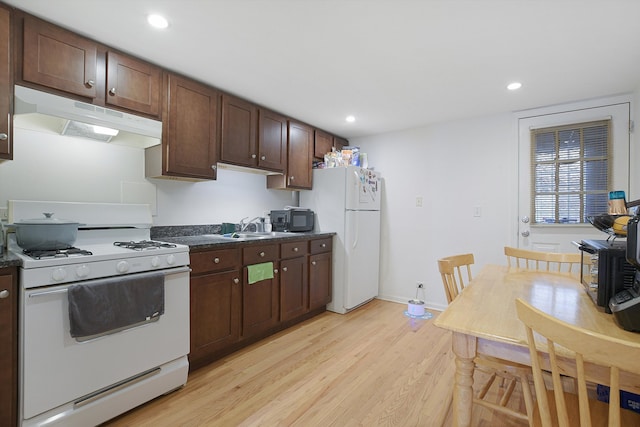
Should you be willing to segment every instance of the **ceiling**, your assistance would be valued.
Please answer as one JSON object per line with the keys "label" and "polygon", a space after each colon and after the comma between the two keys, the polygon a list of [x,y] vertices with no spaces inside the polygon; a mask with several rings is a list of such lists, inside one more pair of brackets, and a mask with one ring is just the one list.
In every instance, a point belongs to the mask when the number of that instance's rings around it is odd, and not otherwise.
{"label": "ceiling", "polygon": [[[423,126],[431,123],[501,113],[631,92],[640,87],[640,1],[632,0],[54,0],[0,0],[45,19],[112,46],[336,134],[349,138]],[[163,32],[146,26],[146,14],[163,13],[171,24]],[[512,93],[504,89],[509,82],[521,81],[524,87]],[[348,114],[356,117],[354,124],[344,121]]]}

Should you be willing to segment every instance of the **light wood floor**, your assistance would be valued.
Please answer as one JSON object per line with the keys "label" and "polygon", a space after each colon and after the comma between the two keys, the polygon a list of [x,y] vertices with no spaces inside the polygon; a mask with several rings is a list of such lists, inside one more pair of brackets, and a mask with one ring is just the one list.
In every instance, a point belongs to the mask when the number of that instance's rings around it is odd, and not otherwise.
{"label": "light wood floor", "polygon": [[[454,366],[450,333],[434,326],[432,321],[412,321],[404,316],[405,305],[375,300],[345,316],[328,312],[264,340],[192,373],[185,387],[133,410],[105,424],[110,427],[127,426],[435,426],[452,425],[451,401]],[[524,422],[504,416],[495,416],[486,409],[474,407],[474,426],[527,426]],[[512,400],[521,400],[517,389]]]}

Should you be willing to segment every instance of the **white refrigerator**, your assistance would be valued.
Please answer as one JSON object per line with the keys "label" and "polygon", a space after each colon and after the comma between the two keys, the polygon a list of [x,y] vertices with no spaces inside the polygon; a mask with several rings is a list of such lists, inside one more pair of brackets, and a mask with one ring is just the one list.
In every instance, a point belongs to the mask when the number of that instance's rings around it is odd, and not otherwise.
{"label": "white refrigerator", "polygon": [[300,206],[315,211],[315,230],[322,232],[335,232],[333,252],[333,277],[332,300],[327,306],[328,310],[343,314],[373,299],[379,292],[380,214],[381,183],[379,172],[352,166],[338,168],[318,169],[313,170],[313,190],[300,192]]}

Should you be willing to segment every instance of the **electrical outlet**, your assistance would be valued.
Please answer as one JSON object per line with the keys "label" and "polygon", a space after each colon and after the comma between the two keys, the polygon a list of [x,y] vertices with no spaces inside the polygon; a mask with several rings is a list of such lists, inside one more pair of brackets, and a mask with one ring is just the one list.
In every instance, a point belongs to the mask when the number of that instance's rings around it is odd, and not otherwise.
{"label": "electrical outlet", "polygon": [[8,209],[6,208],[0,208],[0,220],[7,220],[8,218]]}
{"label": "electrical outlet", "polygon": [[419,196],[417,196],[416,199],[416,207],[422,207],[423,205],[423,197]]}
{"label": "electrical outlet", "polygon": [[481,217],[482,215],[482,210],[481,206],[475,206],[473,209],[473,216],[476,217]]}

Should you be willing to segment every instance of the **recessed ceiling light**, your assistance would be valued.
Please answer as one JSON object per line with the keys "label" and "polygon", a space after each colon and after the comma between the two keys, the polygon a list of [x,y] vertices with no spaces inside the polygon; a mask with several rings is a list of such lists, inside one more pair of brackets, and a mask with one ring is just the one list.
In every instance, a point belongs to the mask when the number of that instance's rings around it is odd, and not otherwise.
{"label": "recessed ceiling light", "polygon": [[154,14],[150,14],[152,15],[148,15],[147,20],[150,25],[156,28],[160,29],[164,29],[168,27],[168,23],[167,19],[160,15]]}
{"label": "recessed ceiling light", "polygon": [[522,86],[523,85],[519,82],[513,82],[507,85],[507,89],[512,91],[515,90],[520,89]]}
{"label": "recessed ceiling light", "polygon": [[350,116],[347,116],[345,120],[350,123],[355,122],[355,117],[352,115],[348,115]]}

